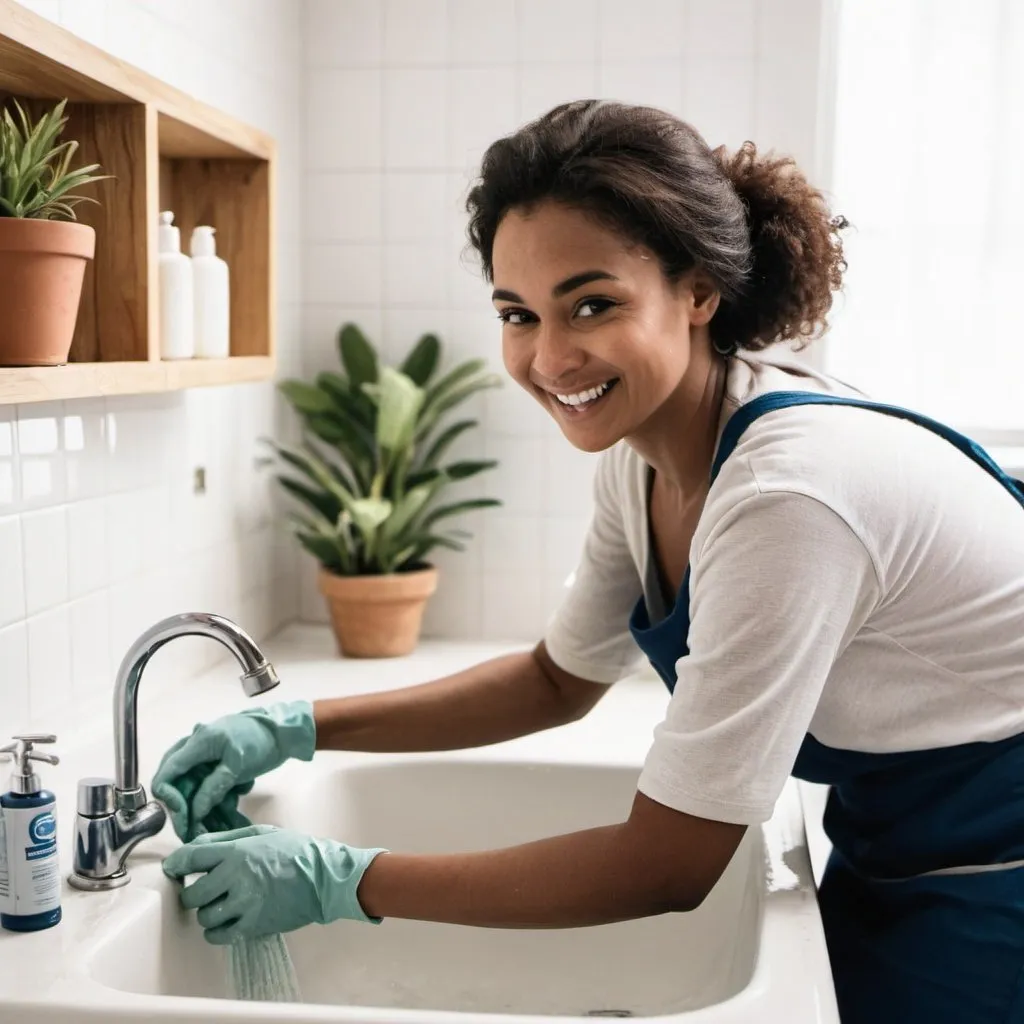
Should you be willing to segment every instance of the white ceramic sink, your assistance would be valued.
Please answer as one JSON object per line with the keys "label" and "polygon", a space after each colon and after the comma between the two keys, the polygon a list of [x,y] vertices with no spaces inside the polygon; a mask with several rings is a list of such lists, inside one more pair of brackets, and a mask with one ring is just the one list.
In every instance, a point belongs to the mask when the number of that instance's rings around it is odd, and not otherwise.
{"label": "white ceramic sink", "polygon": [[[750,834],[714,893],[697,912],[591,928],[563,930],[511,930],[479,929],[396,920],[374,927],[348,922],[304,930],[287,936],[304,1001],[334,1005],[578,1016],[594,1011],[627,1010],[636,1016],[677,1013],[716,1004],[742,991],[753,975],[765,860],[759,832]],[[318,785],[250,801],[250,814],[258,820],[345,838],[356,845],[379,845],[406,852],[444,852],[504,846],[623,819],[635,792],[637,771],[617,767],[429,760],[336,770]],[[224,963],[203,942],[199,926],[164,902],[94,952],[89,969],[103,984],[137,993],[226,997]],[[162,942],[150,945],[146,937],[159,927]]]}
{"label": "white ceramic sink", "polygon": [[[211,1024],[229,1021],[344,1022],[541,1024],[621,1013],[685,1024],[838,1024],[796,784],[789,784],[770,823],[750,830],[715,890],[697,911],[600,927],[559,930],[498,930],[387,920],[377,927],[347,921],[288,934],[303,1002],[251,1004],[230,998],[226,954],[206,944],[193,915],[179,908],[176,884],[163,877],[159,860],[178,845],[170,829],[143,844],[128,860],[133,882],[123,889],[97,894],[65,890],[65,922],[57,929],[24,937],[0,932],[0,1022],[30,1019],[36,1024],[142,1024]],[[570,726],[477,751],[401,756],[319,753],[311,764],[290,763],[261,780],[243,806],[254,820],[403,852],[443,852],[493,848],[622,820],[628,814],[651,728],[664,711],[665,694],[648,683],[619,683],[587,718]],[[144,706],[140,726],[143,778],[149,778],[162,751],[199,717],[213,717],[240,706],[229,668],[203,681],[201,716],[189,711],[179,692]],[[429,663],[403,658],[385,665],[342,664],[351,689],[389,688],[459,668],[480,653],[442,649]],[[338,661],[286,645],[269,651],[292,695],[315,698],[338,690]],[[66,835],[73,815],[74,781],[110,755],[107,742],[69,757],[52,776]]]}

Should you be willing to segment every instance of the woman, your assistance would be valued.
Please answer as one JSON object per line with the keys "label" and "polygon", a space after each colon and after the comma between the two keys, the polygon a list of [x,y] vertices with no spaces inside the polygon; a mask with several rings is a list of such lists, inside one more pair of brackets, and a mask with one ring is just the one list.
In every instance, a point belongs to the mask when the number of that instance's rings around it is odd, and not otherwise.
{"label": "woman", "polygon": [[[643,651],[673,693],[657,730],[628,820],[509,849],[444,856],[406,856],[260,827],[200,836],[166,860],[169,875],[205,874],[181,894],[214,943],[346,917],[371,921],[399,917],[493,927],[590,925],[695,908],[714,886],[748,827],[766,821],[789,774],[832,785],[825,826],[835,848],[819,894],[843,1021],[1005,1022],[1024,1013],[1024,493],[964,437],[904,410],[871,405],[849,388],[777,353],[780,341],[804,342],[821,331],[844,268],[839,231],[843,226],[790,160],[764,158],[748,143],[732,156],[710,149],[691,127],[660,111],[585,100],[563,106],[490,147],[468,202],[471,241],[494,288],[507,370],[554,417],[570,444],[601,455],[596,474],[594,515],[573,587],[535,650],[494,660],[436,682],[389,693],[247,711],[199,728],[167,755],[154,782],[181,836],[238,823],[237,796],[288,757],[310,759],[316,750],[417,751],[479,746],[565,723],[586,714]],[[957,293],[951,266],[949,302],[971,300]]]}

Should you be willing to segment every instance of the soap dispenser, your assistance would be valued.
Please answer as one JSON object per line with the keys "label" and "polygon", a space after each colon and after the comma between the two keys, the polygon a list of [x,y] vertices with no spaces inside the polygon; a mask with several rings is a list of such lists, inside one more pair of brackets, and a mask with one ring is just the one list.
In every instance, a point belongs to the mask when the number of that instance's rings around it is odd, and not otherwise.
{"label": "soap dispenser", "polygon": [[193,271],[195,312],[195,356],[202,358],[227,358],[230,354],[230,305],[229,272],[227,263],[217,255],[213,226],[201,225],[193,229],[190,247]]}
{"label": "soap dispenser", "polygon": [[58,924],[61,919],[61,883],[54,794],[42,788],[42,783],[31,762],[59,763],[57,756],[33,750],[35,744],[56,743],[56,736],[51,734],[15,735],[14,742],[0,749],[0,753],[15,763],[10,779],[10,791],[0,795],[0,926],[8,930],[24,932],[41,930]]}
{"label": "soap dispenser", "polygon": [[181,252],[180,229],[173,224],[174,214],[168,210],[160,213],[158,236],[159,312],[161,357],[166,360],[188,359],[194,356],[194,306],[193,271],[190,258]]}

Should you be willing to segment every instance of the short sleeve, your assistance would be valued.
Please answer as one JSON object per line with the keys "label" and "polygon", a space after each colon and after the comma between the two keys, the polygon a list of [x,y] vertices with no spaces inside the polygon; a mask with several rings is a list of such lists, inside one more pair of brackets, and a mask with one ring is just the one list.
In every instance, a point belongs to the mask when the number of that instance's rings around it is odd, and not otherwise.
{"label": "short sleeve", "polygon": [[758,824],[768,819],[789,776],[832,667],[877,603],[880,589],[873,559],[853,529],[832,508],[802,493],[754,491],[716,517],[691,568],[689,654],[677,662],[677,682],[664,721],[658,726],[639,781],[639,789],[653,800],[694,816],[742,824]]}
{"label": "short sleeve", "polygon": [[618,477],[621,453],[610,451],[601,457],[595,473],[593,494],[594,508],[573,583],[549,623],[545,636],[545,645],[553,661],[566,672],[595,682],[613,683],[636,667],[642,657],[629,629],[629,620],[633,607],[642,593],[642,581],[630,550],[625,524],[623,483]]}

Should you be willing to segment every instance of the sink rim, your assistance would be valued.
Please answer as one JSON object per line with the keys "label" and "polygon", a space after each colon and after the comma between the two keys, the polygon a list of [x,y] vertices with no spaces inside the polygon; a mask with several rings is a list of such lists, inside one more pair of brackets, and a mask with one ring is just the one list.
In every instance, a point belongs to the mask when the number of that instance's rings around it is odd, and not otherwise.
{"label": "sink rim", "polygon": [[[446,1012],[245,1003],[214,999],[129,994],[98,985],[85,973],[82,953],[124,919],[138,915],[165,884],[158,860],[178,846],[169,828],[131,855],[132,884],[111,894],[80,893],[65,886],[62,896],[64,920],[55,930],[19,935],[0,931],[0,1018],[31,1010],[37,1024],[93,1023],[220,1024],[225,1021],[386,1021],[395,1024],[461,1024],[469,1015]],[[791,780],[763,830],[770,866],[781,883],[766,895],[759,958],[751,985],[731,999],[698,1012],[657,1019],[708,1024],[747,1024],[753,1018],[765,1024],[837,1024],[838,1018],[805,839],[799,792]],[[410,657],[370,663],[337,658],[329,627],[293,624],[269,640],[265,648],[283,680],[281,700],[299,697],[309,700],[382,692],[428,681],[489,659],[523,650],[523,643],[426,639]],[[651,731],[663,718],[667,695],[661,683],[635,675],[620,680],[589,715],[569,725],[475,750],[421,755],[456,760],[524,760],[592,765],[642,766],[649,748]],[[238,698],[236,673],[226,660],[190,678],[161,673],[159,663],[152,666],[139,710],[142,777],[150,779],[164,750],[196,724],[248,706]],[[57,795],[62,873],[71,871],[70,835],[78,778],[95,775],[111,762],[112,738],[106,700],[65,739],[60,765],[46,772],[47,787]],[[301,771],[383,760],[392,755],[323,752]],[[569,1018],[488,1016],[497,1024],[556,1024]],[[407,761],[419,755],[397,755]]]}
{"label": "sink rim", "polygon": [[[766,862],[766,885],[762,892],[758,944],[752,976],[748,986],[718,1003],[698,1010],[637,1018],[649,1021],[710,1024],[771,1019],[766,1014],[781,1012],[790,1015],[806,1005],[809,1020],[838,1021],[827,1013],[833,995],[829,986],[808,983],[810,958],[829,969],[795,780],[789,780],[772,818],[759,828]],[[566,1024],[583,1018],[570,1016],[321,1004],[256,1004],[219,998],[131,992],[105,984],[92,973],[95,961],[140,914],[159,914],[167,883],[156,858],[133,858],[133,883],[122,892],[136,891],[132,908],[120,907],[117,922],[90,951],[74,973],[74,1005],[81,1008],[84,998],[107,1014],[117,1006],[160,1021],[267,1020],[305,1022],[333,1021],[402,1024],[433,1024],[485,1020],[498,1024]],[[264,780],[263,793],[279,798],[291,766],[301,772],[307,785],[344,773],[371,774],[416,766],[462,764],[469,770],[480,764],[526,769],[573,767],[601,771],[640,770],[635,761],[616,761],[570,752],[558,757],[519,756],[471,750],[376,756],[371,760],[344,752],[323,752],[310,764],[288,766]],[[808,950],[806,928],[816,929],[818,942]]]}

